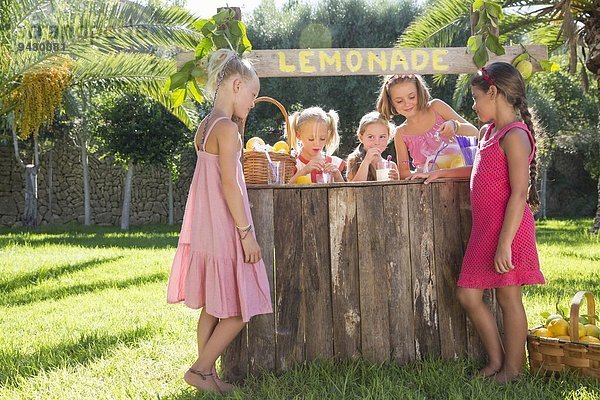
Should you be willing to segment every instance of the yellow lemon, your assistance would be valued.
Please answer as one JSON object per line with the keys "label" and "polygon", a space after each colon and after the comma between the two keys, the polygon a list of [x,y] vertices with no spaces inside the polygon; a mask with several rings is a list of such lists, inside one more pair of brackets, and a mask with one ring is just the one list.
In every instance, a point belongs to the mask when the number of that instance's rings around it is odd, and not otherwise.
{"label": "yellow lemon", "polygon": [[563,335],[565,336],[556,336],[556,339],[564,340],[566,341],[570,341],[570,336],[569,336]]}
{"label": "yellow lemon", "polygon": [[568,330],[569,326],[568,322],[561,318],[560,319],[556,319],[551,321],[548,325],[547,328],[553,335],[554,336],[564,336],[568,334]]}
{"label": "yellow lemon", "polygon": [[298,184],[311,184],[312,182],[311,177],[307,175],[303,176],[300,176],[297,178],[295,183]]}
{"label": "yellow lemon", "polygon": [[534,336],[543,337],[553,337],[552,333],[546,328],[539,328],[533,330],[532,333]]}
{"label": "yellow lemon", "polygon": [[552,320],[557,319],[563,319],[563,317],[561,315],[557,314],[553,314],[549,316],[546,321],[546,326],[547,328],[549,324]]}
{"label": "yellow lemon", "polygon": [[246,144],[246,149],[249,150],[255,150],[256,147],[264,146],[265,144],[264,140],[262,138],[258,137],[253,137],[249,139]]}
{"label": "yellow lemon", "polygon": [[[586,332],[585,327],[582,323],[578,323],[578,330],[579,338],[585,336]],[[571,334],[571,325],[569,325],[568,332],[570,336]]]}
{"label": "yellow lemon", "polygon": [[590,336],[598,338],[600,338],[600,328],[593,324],[588,324],[586,325],[585,326],[585,334],[586,336]]}
{"label": "yellow lemon", "polygon": [[600,344],[600,339],[597,338],[592,336],[584,336],[579,339],[580,342],[591,343],[595,343]]}
{"label": "yellow lemon", "polygon": [[273,151],[278,152],[283,152],[289,155],[290,149],[288,145],[285,141],[277,141],[273,146]]}

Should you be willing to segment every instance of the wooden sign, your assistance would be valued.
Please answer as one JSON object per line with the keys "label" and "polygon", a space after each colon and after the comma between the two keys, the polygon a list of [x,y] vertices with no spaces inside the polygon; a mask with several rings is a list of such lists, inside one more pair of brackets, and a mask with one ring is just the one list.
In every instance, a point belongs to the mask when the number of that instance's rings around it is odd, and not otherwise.
{"label": "wooden sign", "polygon": [[[466,48],[345,48],[311,49],[255,50],[250,53],[249,57],[260,77],[305,77],[328,76],[373,75],[408,74],[450,74],[473,73],[477,68]],[[518,46],[506,47],[506,55],[498,56],[490,53],[490,63],[496,61],[511,62],[515,57],[523,52],[522,47]],[[547,59],[547,47],[542,45],[525,46],[529,53],[535,58],[539,60]],[[194,52],[186,52],[177,54],[178,68],[194,57]],[[539,70],[540,66],[534,63],[534,69]]]}

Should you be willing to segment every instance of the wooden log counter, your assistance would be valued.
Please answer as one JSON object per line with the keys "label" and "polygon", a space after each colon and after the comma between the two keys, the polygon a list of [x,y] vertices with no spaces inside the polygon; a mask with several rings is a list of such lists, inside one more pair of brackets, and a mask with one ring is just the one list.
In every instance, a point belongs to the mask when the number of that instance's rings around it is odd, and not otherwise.
{"label": "wooden log counter", "polygon": [[[427,357],[454,359],[463,357],[481,359],[485,352],[455,295],[456,282],[471,229],[471,216],[468,180],[444,180],[425,185],[418,181],[375,182],[302,185],[248,185],[248,191],[256,232],[270,281],[274,313],[254,317],[221,357],[222,368],[226,378],[235,381],[266,371],[283,372],[300,362],[318,359],[345,359],[361,357],[374,362],[394,362],[402,364]],[[486,301],[496,313],[496,303],[492,292],[486,291]]]}

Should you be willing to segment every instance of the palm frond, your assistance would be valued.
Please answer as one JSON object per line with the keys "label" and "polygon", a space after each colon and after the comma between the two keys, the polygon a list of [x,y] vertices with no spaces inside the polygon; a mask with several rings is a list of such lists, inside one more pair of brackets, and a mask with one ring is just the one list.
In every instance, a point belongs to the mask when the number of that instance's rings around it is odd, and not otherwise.
{"label": "palm frond", "polygon": [[459,110],[463,105],[465,98],[469,95],[471,76],[470,74],[460,74],[456,82],[454,91],[452,99],[453,107],[454,109]]}
{"label": "palm frond", "polygon": [[441,47],[451,45],[453,40],[460,34],[469,28],[469,11],[472,3],[461,0],[440,0],[428,7],[426,12],[415,20],[409,26],[399,38],[397,45],[401,47]]}

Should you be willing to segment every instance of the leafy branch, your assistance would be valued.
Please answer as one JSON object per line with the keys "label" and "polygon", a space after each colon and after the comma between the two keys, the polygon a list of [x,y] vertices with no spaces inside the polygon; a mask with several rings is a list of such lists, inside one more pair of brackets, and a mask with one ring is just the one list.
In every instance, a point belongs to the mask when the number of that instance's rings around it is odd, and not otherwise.
{"label": "leafy branch", "polygon": [[474,0],[472,8],[474,13],[477,13],[478,19],[475,29],[475,34],[468,39],[467,44],[468,53],[473,55],[473,61],[479,69],[486,64],[489,59],[488,50],[497,55],[504,55],[505,51],[499,40],[499,36],[494,32],[498,32],[498,22],[504,18],[501,4],[494,0]]}
{"label": "leafy branch", "polygon": [[253,48],[247,36],[245,24],[236,19],[235,12],[231,9],[225,8],[209,19],[200,19],[193,24],[194,29],[201,33],[202,37],[195,49],[195,58],[187,62],[175,73],[168,78],[165,85],[165,91],[170,91],[173,105],[178,106],[182,104],[188,96],[200,103],[205,99],[202,90],[206,83],[208,75],[207,70],[209,56],[215,51],[222,48],[229,48],[241,55]]}

